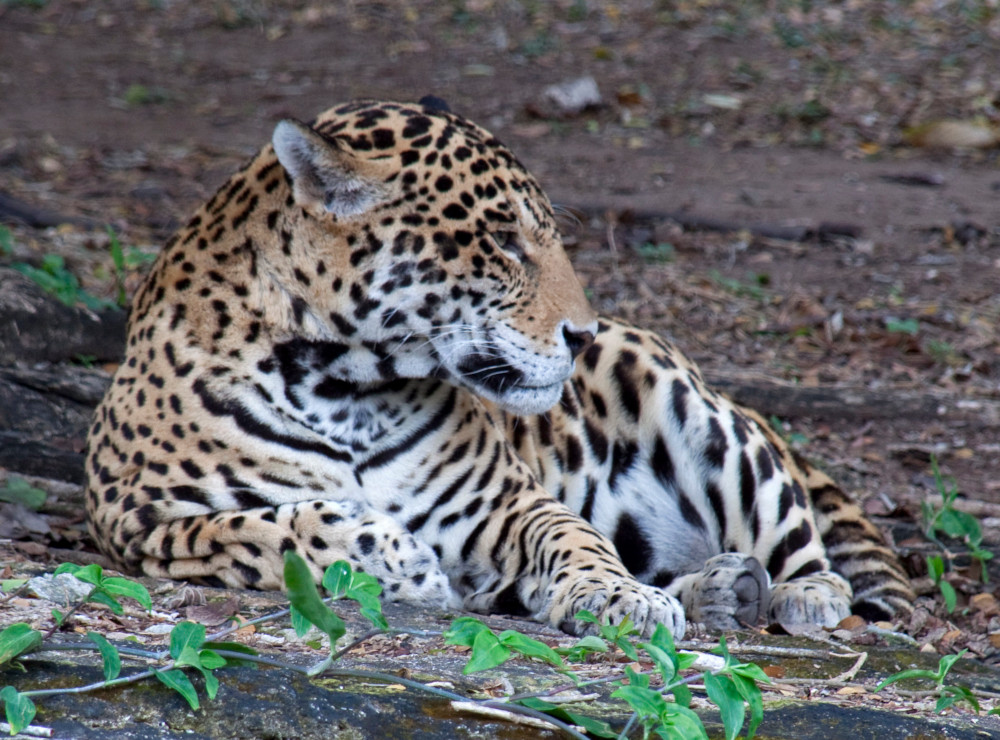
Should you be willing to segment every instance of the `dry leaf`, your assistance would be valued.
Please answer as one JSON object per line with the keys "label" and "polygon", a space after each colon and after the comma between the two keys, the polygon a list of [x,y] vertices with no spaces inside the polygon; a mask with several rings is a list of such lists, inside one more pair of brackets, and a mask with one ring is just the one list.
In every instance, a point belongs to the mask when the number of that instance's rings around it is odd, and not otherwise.
{"label": "dry leaf", "polygon": [[990,148],[998,143],[998,133],[990,127],[972,121],[943,120],[920,125],[908,130],[904,134],[904,138],[910,145],[928,148]]}

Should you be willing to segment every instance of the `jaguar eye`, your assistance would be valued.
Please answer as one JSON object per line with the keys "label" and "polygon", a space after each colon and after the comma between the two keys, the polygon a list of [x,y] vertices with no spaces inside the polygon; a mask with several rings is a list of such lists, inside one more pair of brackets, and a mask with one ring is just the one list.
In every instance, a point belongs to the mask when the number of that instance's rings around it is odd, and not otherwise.
{"label": "jaguar eye", "polygon": [[496,232],[492,232],[491,236],[495,244],[503,251],[519,261],[526,261],[526,255],[516,233],[509,231],[500,231]]}

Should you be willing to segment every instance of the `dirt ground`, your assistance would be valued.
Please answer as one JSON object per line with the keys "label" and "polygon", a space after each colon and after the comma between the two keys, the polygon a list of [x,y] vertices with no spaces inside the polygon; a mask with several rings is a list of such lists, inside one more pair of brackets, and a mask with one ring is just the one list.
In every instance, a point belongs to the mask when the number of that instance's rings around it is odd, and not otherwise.
{"label": "dirt ground", "polygon": [[[134,288],[147,255],[256,148],[283,116],[307,119],[331,104],[359,96],[413,100],[430,92],[489,128],[514,149],[558,203],[577,216],[566,220],[566,241],[597,309],[662,331],[741,398],[742,381],[783,381],[792,395],[819,388],[833,399],[817,414],[805,400],[782,420],[796,444],[864,500],[869,512],[919,522],[920,502],[937,496],[929,462],[933,454],[995,544],[1000,527],[1000,347],[997,341],[1000,301],[1000,152],[995,131],[1000,119],[1000,11],[994,2],[785,2],[533,0],[386,0],[379,2],[108,0],[0,0],[0,191],[36,208],[78,220],[49,230],[13,224],[13,258],[39,263],[45,254],[60,253],[91,293],[115,297],[106,224],[131,248],[128,287]],[[597,82],[602,104],[580,112],[565,112],[545,97],[545,88],[585,75]],[[897,405],[902,398],[925,398],[955,411],[919,415]],[[837,393],[869,397],[870,412],[839,413]]]}

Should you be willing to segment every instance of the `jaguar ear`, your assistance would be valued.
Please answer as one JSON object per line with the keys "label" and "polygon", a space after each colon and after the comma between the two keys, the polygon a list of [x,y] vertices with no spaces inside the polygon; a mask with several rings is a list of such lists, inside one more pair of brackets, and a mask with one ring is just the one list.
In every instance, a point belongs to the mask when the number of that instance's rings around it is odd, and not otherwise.
{"label": "jaguar ear", "polygon": [[286,119],[277,124],[271,141],[278,159],[291,178],[296,202],[303,207],[319,207],[339,218],[348,218],[363,214],[385,199],[385,187],[381,179],[365,172],[365,163],[348,150],[325,138],[308,126],[298,121]]}

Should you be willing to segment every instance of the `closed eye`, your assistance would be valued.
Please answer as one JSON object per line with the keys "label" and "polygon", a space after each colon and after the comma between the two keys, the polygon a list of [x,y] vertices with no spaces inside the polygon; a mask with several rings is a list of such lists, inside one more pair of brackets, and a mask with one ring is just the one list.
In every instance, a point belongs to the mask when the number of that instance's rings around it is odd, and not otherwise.
{"label": "closed eye", "polygon": [[520,241],[517,234],[511,231],[497,231],[490,234],[495,243],[501,250],[523,263],[530,262]]}

